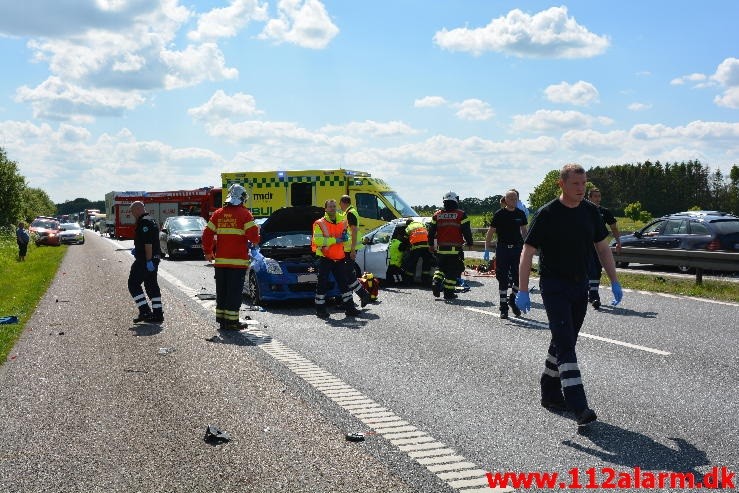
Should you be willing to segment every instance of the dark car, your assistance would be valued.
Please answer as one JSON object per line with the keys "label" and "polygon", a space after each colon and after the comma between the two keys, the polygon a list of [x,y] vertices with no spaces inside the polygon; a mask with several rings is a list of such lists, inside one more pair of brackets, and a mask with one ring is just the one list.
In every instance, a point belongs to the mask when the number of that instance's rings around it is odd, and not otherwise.
{"label": "dark car", "polygon": [[202,244],[202,232],[207,223],[201,216],[174,216],[166,219],[163,224],[159,234],[160,247],[162,252],[162,256],[168,255],[170,259],[181,257],[194,257],[203,255]]}
{"label": "dark car", "polygon": [[61,243],[59,234],[60,232],[60,223],[55,218],[40,216],[33,220],[30,225],[29,230],[36,246],[42,245],[59,246]]}
{"label": "dark car", "polygon": [[[315,266],[315,256],[311,249],[312,227],[313,223],[325,214],[322,208],[312,206],[283,208],[276,211],[265,220],[260,228],[260,243],[251,249],[252,262],[247,272],[247,277],[243,293],[255,303],[293,299],[314,299],[317,285],[317,270]],[[332,276],[328,297],[335,297],[341,295]]]}
{"label": "dark car", "polygon": [[[622,246],[627,247],[699,250],[739,252],[739,217],[720,211],[688,211],[664,216],[652,221],[640,230],[628,235],[621,236]],[[618,267],[628,267],[628,262],[617,262]],[[680,265],[679,270],[687,272],[689,267]],[[615,239],[610,245],[615,246]]]}

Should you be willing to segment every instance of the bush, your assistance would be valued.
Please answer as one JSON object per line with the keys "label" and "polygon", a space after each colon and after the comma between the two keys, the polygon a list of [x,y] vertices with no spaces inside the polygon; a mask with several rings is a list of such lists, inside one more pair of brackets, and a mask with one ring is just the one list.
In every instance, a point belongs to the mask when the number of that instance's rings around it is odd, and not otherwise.
{"label": "bush", "polygon": [[647,211],[640,211],[639,218],[639,220],[645,223],[649,222],[653,219],[652,214]]}
{"label": "bush", "polygon": [[641,210],[641,203],[637,201],[633,203],[628,204],[624,209],[624,216],[635,221],[640,220]]}

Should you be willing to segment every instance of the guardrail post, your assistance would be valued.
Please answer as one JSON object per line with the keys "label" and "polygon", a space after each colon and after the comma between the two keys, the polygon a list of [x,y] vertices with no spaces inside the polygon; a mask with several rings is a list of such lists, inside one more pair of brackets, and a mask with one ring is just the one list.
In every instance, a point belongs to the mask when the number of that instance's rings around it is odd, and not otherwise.
{"label": "guardrail post", "polygon": [[702,284],[703,276],[703,269],[701,268],[697,268],[695,269],[696,273],[696,284],[700,285]]}

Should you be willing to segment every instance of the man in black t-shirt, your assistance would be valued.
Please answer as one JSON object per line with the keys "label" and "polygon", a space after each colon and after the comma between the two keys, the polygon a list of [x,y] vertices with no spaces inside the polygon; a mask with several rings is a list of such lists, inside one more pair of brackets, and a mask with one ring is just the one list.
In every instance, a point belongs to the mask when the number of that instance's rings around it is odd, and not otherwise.
{"label": "man in black t-shirt", "polygon": [[[599,293],[600,280],[602,267],[595,249],[591,247],[591,262],[589,274],[589,291],[588,300],[596,310],[600,308],[601,304]],[[602,197],[601,191],[597,188],[591,188],[588,193],[588,198],[597,208],[605,224],[610,227],[611,231],[616,242],[616,250],[619,254],[621,249],[620,233],[617,226],[617,221],[611,212],[606,208],[600,205]]]}
{"label": "man in black t-shirt", "polygon": [[613,257],[607,243],[607,229],[595,205],[584,200],[586,179],[585,170],[578,164],[567,164],[561,169],[559,183],[562,191],[560,197],[543,206],[534,218],[525,241],[520,262],[520,290],[516,298],[517,305],[525,314],[530,308],[528,285],[534,253],[539,250],[540,287],[552,337],[540,382],[542,407],[558,410],[570,409],[575,412],[578,426],[584,426],[596,420],[597,416],[588,406],[575,351],[577,337],[583,324],[587,308],[589,249],[594,246],[611,281],[615,305],[622,300],[622,290],[617,278]]}
{"label": "man in black t-shirt", "polygon": [[[143,322],[163,323],[163,313],[160,289],[157,278],[157,272],[161,254],[159,240],[159,231],[155,222],[149,218],[143,202],[137,201],[131,204],[130,211],[136,220],[134,247],[131,253],[136,257],[131,267],[128,282],[128,289],[139,311],[138,316],[133,319],[134,323]],[[142,282],[146,291],[146,296],[141,286]],[[147,300],[147,294],[151,305]]]}
{"label": "man in black t-shirt", "polygon": [[[519,284],[519,261],[523,243],[523,238],[526,234],[527,219],[525,213],[517,207],[518,196],[515,191],[509,190],[505,195],[504,200],[505,206],[495,212],[486,235],[484,259],[489,261],[489,253],[490,243],[494,234],[497,234],[496,259],[496,277],[499,283],[500,319],[507,319],[509,305],[516,316],[520,316],[520,311],[515,304],[515,297],[518,292]],[[511,294],[509,299],[507,292],[510,283]]]}

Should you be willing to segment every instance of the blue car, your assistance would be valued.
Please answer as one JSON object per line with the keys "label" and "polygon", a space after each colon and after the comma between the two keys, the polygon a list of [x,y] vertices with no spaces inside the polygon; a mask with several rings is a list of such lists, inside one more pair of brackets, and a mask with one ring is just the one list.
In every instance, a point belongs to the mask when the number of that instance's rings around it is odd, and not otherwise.
{"label": "blue car", "polygon": [[[267,301],[314,299],[317,282],[317,271],[315,263],[315,256],[311,249],[312,224],[325,214],[322,208],[311,206],[282,208],[276,211],[260,225],[260,243],[251,249],[252,262],[246,274],[246,280],[243,294],[255,304]],[[331,297],[340,296],[336,283],[331,276],[331,287],[326,296]]]}

